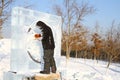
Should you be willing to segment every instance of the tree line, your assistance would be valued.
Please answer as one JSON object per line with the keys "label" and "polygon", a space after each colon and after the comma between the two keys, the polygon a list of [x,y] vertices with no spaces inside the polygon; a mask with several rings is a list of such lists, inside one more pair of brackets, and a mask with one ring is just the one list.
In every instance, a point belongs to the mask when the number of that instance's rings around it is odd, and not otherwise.
{"label": "tree line", "polygon": [[[83,22],[85,16],[92,14],[97,10],[92,6],[87,3],[83,2],[82,2],[78,4],[76,1],[77,0],[64,0],[64,5],[56,5],[54,6],[54,10],[56,13],[58,15],[62,17],[62,52],[61,54],[66,56],[67,59],[69,59],[69,57],[84,58],[88,58],[98,60],[98,59],[103,60],[109,61],[107,67],[109,67],[110,63],[114,61],[115,62],[120,62],[120,34],[119,29],[120,31],[120,24],[116,25],[114,20],[112,23],[110,27],[109,25],[109,29],[105,32],[104,32],[105,34],[98,32],[100,29],[98,29],[93,33],[92,33],[82,24],[82,20]],[[95,26],[96,28],[100,26],[96,24]]]}
{"label": "tree line", "polygon": [[76,31],[71,33],[69,39],[69,43],[68,43],[70,46],[70,54],[67,54],[66,51],[67,47],[66,49],[67,46],[66,41],[68,37],[66,34],[66,32],[63,32],[62,43],[62,52],[61,54],[66,56],[78,58],[85,58],[97,60],[104,60],[109,62],[108,65],[108,67],[111,62],[120,62],[120,34],[119,29],[120,31],[120,25],[115,26],[115,23],[111,23],[113,24],[111,25],[109,30],[103,35],[102,33],[102,35],[99,33],[95,32],[91,34],[92,33],[88,33],[90,32],[85,30],[87,29],[81,29],[81,27],[78,28],[80,29],[76,29],[80,31],[78,32]]}

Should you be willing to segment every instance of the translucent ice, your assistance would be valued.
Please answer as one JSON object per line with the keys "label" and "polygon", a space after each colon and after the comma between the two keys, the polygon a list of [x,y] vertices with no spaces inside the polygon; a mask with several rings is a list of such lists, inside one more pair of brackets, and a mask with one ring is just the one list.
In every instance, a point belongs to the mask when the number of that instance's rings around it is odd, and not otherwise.
{"label": "translucent ice", "polygon": [[52,29],[55,43],[55,47],[54,54],[57,65],[58,66],[60,65],[57,63],[61,62],[55,57],[60,57],[61,49],[61,17],[40,12],[23,8],[18,7],[14,7],[12,11],[12,22],[11,20],[12,28],[12,46],[11,51],[12,49],[11,56],[11,71],[15,71],[19,73],[23,72],[24,73],[30,71],[39,71],[43,68],[43,64],[35,63],[30,57],[27,52],[29,49],[29,51],[33,57],[34,58],[37,60],[38,60],[42,61],[43,51],[42,47],[41,42],[42,37],[38,39],[35,39],[34,36],[35,34],[39,33],[43,34],[36,28],[35,29],[35,25],[37,21],[42,21],[48,25]]}

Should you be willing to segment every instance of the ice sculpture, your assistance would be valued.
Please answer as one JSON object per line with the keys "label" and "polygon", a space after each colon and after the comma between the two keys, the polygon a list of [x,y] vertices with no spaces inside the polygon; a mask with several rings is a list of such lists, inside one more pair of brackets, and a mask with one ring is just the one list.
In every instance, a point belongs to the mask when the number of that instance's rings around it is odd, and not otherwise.
{"label": "ice sculpture", "polygon": [[[59,67],[59,62],[60,62],[58,58],[60,57],[61,49],[61,17],[58,16],[45,13],[36,11],[23,8],[19,7],[14,7],[12,11],[12,22],[11,20],[12,28],[12,40],[11,53],[10,70],[10,71],[15,72],[17,72],[19,74],[30,72],[34,72],[38,71],[38,72],[42,69],[43,65],[35,62],[29,56],[27,51],[29,50],[33,58],[39,61],[39,59],[42,63],[42,60],[43,51],[41,43],[36,40],[35,42],[34,38],[34,34],[42,31],[38,31],[35,27],[36,22],[38,21],[42,21],[48,25],[52,29],[55,42],[54,56],[55,58],[57,67]],[[7,72],[5,76],[11,76]],[[15,79],[13,78],[9,80],[19,80],[17,78]],[[10,79],[8,78],[7,78],[3,80],[8,80]]]}

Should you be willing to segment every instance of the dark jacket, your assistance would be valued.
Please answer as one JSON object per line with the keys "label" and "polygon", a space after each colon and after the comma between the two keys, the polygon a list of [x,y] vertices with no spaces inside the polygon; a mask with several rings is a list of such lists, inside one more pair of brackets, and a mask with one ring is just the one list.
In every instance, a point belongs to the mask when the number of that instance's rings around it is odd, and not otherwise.
{"label": "dark jacket", "polygon": [[44,23],[45,22],[39,21],[36,23],[36,27],[37,25],[41,30],[42,28],[43,36],[42,42],[43,48],[44,49],[54,49],[55,47],[53,35],[51,28]]}

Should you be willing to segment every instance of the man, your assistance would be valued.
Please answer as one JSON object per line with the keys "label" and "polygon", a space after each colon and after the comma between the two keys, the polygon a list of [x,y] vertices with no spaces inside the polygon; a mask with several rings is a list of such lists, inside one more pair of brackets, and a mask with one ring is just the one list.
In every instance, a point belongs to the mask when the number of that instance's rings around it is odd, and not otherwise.
{"label": "man", "polygon": [[36,26],[40,29],[42,29],[42,35],[43,33],[42,38],[43,36],[42,41],[42,42],[44,53],[44,58],[43,56],[44,62],[44,70],[42,71],[39,72],[45,74],[50,74],[50,67],[52,72],[52,73],[56,73],[56,66],[54,58],[54,51],[55,45],[53,35],[51,28],[44,23],[45,22],[39,21],[36,23]]}

